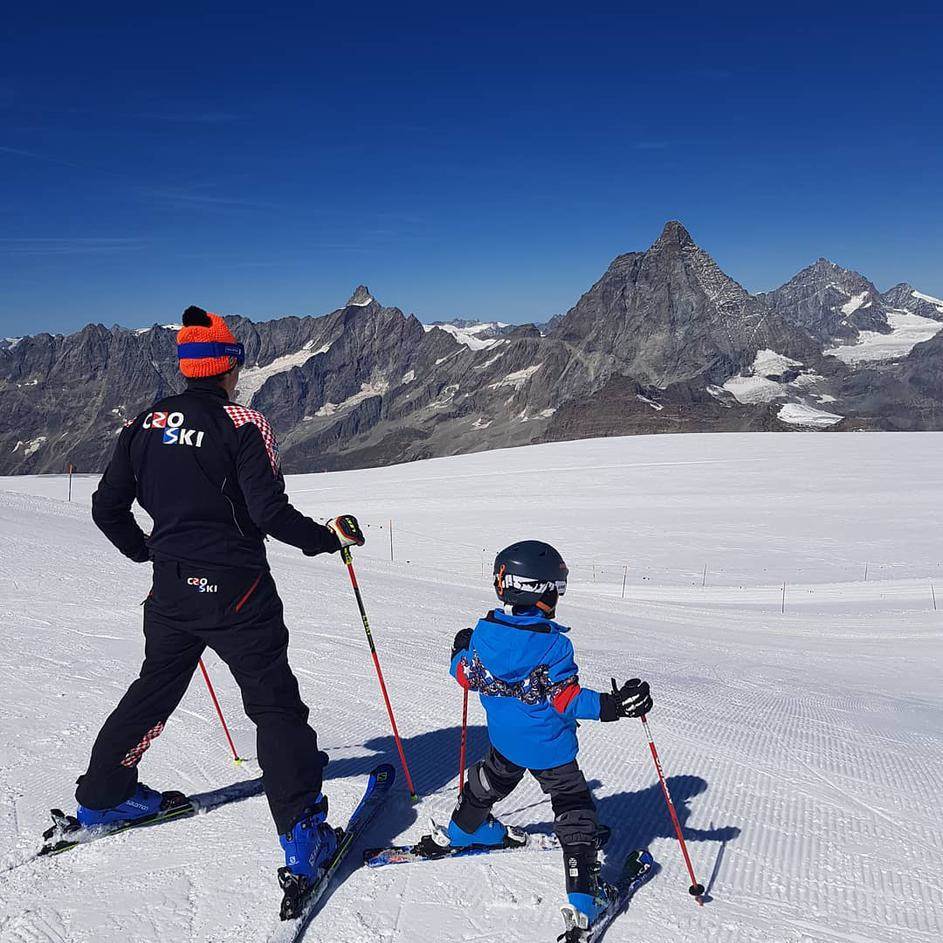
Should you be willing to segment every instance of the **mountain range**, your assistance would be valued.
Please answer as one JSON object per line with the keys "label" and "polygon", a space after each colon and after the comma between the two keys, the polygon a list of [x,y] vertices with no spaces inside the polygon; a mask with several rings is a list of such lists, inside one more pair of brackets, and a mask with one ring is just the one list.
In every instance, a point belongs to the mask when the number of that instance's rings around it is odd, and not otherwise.
{"label": "mountain range", "polygon": [[[257,323],[235,315],[226,318],[247,352],[236,399],[265,413],[279,434],[284,469],[293,472],[350,468],[553,440],[639,433],[796,430],[922,430],[943,428],[943,302],[902,283],[882,293],[867,277],[820,258],[775,291],[753,295],[722,271],[679,222],[671,221],[649,249],[620,255],[569,311],[537,326],[461,320],[428,324],[378,301],[361,285],[343,307],[319,317],[284,317]],[[124,421],[182,384],[176,365],[174,324],[132,329],[91,324],[71,335],[44,334],[0,340],[0,474],[62,472],[70,461],[81,471],[102,470]]]}

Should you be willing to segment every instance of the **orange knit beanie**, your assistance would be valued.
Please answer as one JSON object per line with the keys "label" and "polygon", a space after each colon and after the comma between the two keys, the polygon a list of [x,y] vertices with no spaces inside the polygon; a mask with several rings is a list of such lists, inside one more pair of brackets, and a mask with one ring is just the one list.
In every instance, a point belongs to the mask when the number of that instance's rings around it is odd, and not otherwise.
{"label": "orange knit beanie", "polygon": [[195,306],[189,306],[183,314],[183,326],[177,333],[179,367],[184,376],[191,378],[202,378],[216,376],[227,372],[236,365],[244,363],[244,348],[236,340],[223,318]]}

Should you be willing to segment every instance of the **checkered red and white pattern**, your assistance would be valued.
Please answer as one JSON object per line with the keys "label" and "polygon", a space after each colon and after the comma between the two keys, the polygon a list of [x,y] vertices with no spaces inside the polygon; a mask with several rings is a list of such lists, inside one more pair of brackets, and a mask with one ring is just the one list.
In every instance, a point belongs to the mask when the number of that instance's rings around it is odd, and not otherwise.
{"label": "checkered red and white pattern", "polygon": [[164,728],[164,722],[159,722],[145,733],[141,741],[127,753],[121,762],[121,765],[129,768],[137,765],[143,754],[148,748],[153,740],[157,738]]}
{"label": "checkered red and white pattern", "polygon": [[224,408],[237,429],[246,424],[255,424],[261,432],[263,440],[274,474],[278,474],[280,459],[278,445],[274,431],[265,417],[259,412],[250,408],[235,404],[225,405]]}

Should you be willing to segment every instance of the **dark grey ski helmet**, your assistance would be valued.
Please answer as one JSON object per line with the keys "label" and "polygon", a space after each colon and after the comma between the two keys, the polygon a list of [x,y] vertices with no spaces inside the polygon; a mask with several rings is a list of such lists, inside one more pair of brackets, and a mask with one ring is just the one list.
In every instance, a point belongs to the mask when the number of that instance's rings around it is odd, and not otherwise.
{"label": "dark grey ski helmet", "polygon": [[494,561],[494,583],[497,596],[505,605],[524,608],[537,607],[550,616],[554,613],[559,596],[565,594],[569,570],[559,552],[550,545],[539,541],[529,540],[515,543],[500,552]]}

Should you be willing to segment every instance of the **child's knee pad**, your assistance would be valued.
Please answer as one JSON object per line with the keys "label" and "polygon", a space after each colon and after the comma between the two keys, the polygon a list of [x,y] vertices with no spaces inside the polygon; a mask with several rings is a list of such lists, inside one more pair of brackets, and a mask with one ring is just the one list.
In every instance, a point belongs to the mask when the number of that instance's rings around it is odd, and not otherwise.
{"label": "child's knee pad", "polygon": [[477,762],[468,772],[468,787],[477,803],[490,806],[503,798],[506,794],[498,785],[492,782],[485,767],[485,760]]}
{"label": "child's knee pad", "polygon": [[596,848],[600,828],[595,810],[588,808],[580,808],[566,811],[556,815],[554,823],[555,831],[560,842],[565,847],[575,845],[591,845]]}
{"label": "child's knee pad", "polygon": [[452,821],[464,831],[470,834],[475,832],[487,818],[494,804],[507,795],[511,790],[503,791],[492,782],[485,767],[485,760],[478,762],[468,770],[467,780],[452,815]]}

